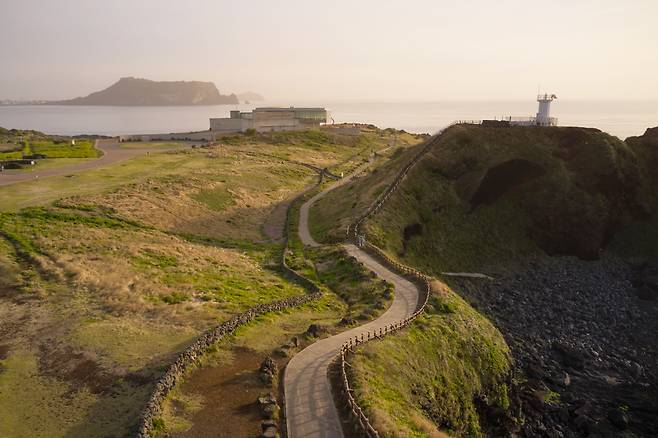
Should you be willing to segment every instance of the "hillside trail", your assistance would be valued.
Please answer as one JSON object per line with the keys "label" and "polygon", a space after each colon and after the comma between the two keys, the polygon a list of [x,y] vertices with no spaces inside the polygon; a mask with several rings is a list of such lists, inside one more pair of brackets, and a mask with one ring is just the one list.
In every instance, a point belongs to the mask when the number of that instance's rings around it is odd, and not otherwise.
{"label": "hillside trail", "polygon": [[98,168],[106,166],[152,152],[166,152],[178,149],[178,147],[164,148],[151,148],[147,147],[143,148],[133,149],[122,148],[119,142],[113,139],[106,140],[96,140],[95,147],[103,152],[103,156],[80,163],[44,170],[34,169],[18,173],[0,172],[0,186],[4,186],[16,183],[56,176],[68,175],[79,172]]}
{"label": "hillside trail", "polygon": [[[329,366],[339,352],[342,345],[349,339],[367,332],[377,330],[412,315],[416,310],[420,292],[414,284],[393,272],[353,244],[343,244],[345,250],[381,278],[393,284],[395,289],[394,300],[388,310],[378,318],[366,324],[321,340],[309,346],[293,357],[286,367],[284,386],[286,405],[287,434],[289,438],[343,438],[343,433],[338,413],[335,406],[328,374]],[[350,181],[360,171],[356,171],[350,176],[338,181],[303,204],[300,209],[299,236],[304,245],[315,247],[321,245],[311,237],[308,225],[309,210],[314,203],[331,191]]]}

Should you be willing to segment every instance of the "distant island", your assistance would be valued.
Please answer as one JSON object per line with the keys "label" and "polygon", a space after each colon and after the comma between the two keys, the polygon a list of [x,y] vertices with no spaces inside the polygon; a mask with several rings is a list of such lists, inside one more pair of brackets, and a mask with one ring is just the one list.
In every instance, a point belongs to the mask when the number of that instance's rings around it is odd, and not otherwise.
{"label": "distant island", "polygon": [[240,101],[245,103],[249,102],[264,101],[265,99],[263,96],[257,93],[251,91],[247,91],[239,94],[237,96]]}
{"label": "distant island", "polygon": [[214,83],[197,81],[154,81],[146,79],[130,77],[125,77],[104,90],[93,93],[85,97],[78,97],[70,100],[52,101],[45,103],[52,105],[88,105],[111,106],[162,106],[197,105],[239,104],[239,99],[235,94],[225,95],[220,94]]}

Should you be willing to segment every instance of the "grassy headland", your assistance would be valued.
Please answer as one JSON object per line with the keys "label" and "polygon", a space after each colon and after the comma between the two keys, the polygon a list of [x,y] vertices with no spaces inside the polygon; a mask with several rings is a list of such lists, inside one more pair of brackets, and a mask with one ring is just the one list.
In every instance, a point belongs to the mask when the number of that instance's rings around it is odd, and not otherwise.
{"label": "grassy headland", "polygon": [[[14,390],[0,394],[0,435],[40,437],[75,436],[123,436],[135,427],[137,416],[161,370],[202,331],[255,304],[304,293],[301,287],[286,280],[276,268],[281,248],[278,238],[262,233],[267,224],[280,221],[280,206],[316,178],[312,170],[287,161],[287,157],[325,167],[350,161],[365,148],[385,149],[390,137],[376,130],[357,138],[313,132],[270,136],[235,136],[214,147],[167,153],[154,153],[117,164],[64,177],[51,177],[0,188],[0,275],[0,385]],[[301,327],[311,319],[336,319],[344,304],[337,297],[315,309],[300,310],[300,315],[289,315]]]}
{"label": "grassy headland", "polygon": [[[436,140],[382,209],[365,223],[366,237],[396,259],[438,276],[442,272],[482,272],[504,275],[519,261],[548,254],[577,256],[587,259],[597,258],[613,237],[619,240],[618,246],[636,255],[642,227],[657,229],[651,222],[648,180],[654,178],[649,160],[640,156],[653,154],[653,143],[646,137],[625,142],[597,130],[581,128],[545,128],[454,126]],[[428,313],[409,329],[363,347],[352,363],[358,398],[379,430],[387,436],[438,436],[440,430],[459,436],[482,436],[495,431],[496,423],[513,421],[508,414],[511,361],[510,351],[497,328],[454,293],[463,291],[442,284]],[[419,149],[420,145],[402,152],[372,174],[339,188],[318,203],[311,212],[312,230],[319,241],[340,238],[347,224],[364,211]]]}

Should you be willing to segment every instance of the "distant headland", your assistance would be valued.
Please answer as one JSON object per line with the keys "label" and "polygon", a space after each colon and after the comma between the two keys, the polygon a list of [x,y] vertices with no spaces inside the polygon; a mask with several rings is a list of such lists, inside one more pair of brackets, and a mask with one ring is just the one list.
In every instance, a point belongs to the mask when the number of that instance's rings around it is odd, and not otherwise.
{"label": "distant headland", "polygon": [[125,77],[103,90],[92,93],[85,97],[79,97],[67,100],[45,102],[51,105],[88,105],[111,106],[162,106],[201,105],[238,104],[240,99],[234,94],[221,95],[214,83],[197,81],[154,81],[146,79],[130,77]]}

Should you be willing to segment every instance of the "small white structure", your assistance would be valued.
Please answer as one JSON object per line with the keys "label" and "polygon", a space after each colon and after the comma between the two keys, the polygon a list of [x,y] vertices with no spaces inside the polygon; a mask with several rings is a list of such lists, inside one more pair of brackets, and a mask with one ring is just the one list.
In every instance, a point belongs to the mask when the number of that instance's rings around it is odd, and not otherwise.
{"label": "small white structure", "polygon": [[550,110],[551,102],[558,97],[554,94],[550,94],[540,94],[537,96],[538,106],[538,111],[534,117],[511,117],[502,118],[501,121],[509,123],[510,125],[523,126],[557,126],[558,122],[558,119],[550,116]]}
{"label": "small white structure", "polygon": [[536,124],[540,126],[553,126],[557,125],[557,119],[551,118],[550,115],[550,106],[552,101],[558,97],[554,94],[549,95],[545,94],[543,95],[538,95],[537,100],[539,103],[538,112],[536,118]]}

